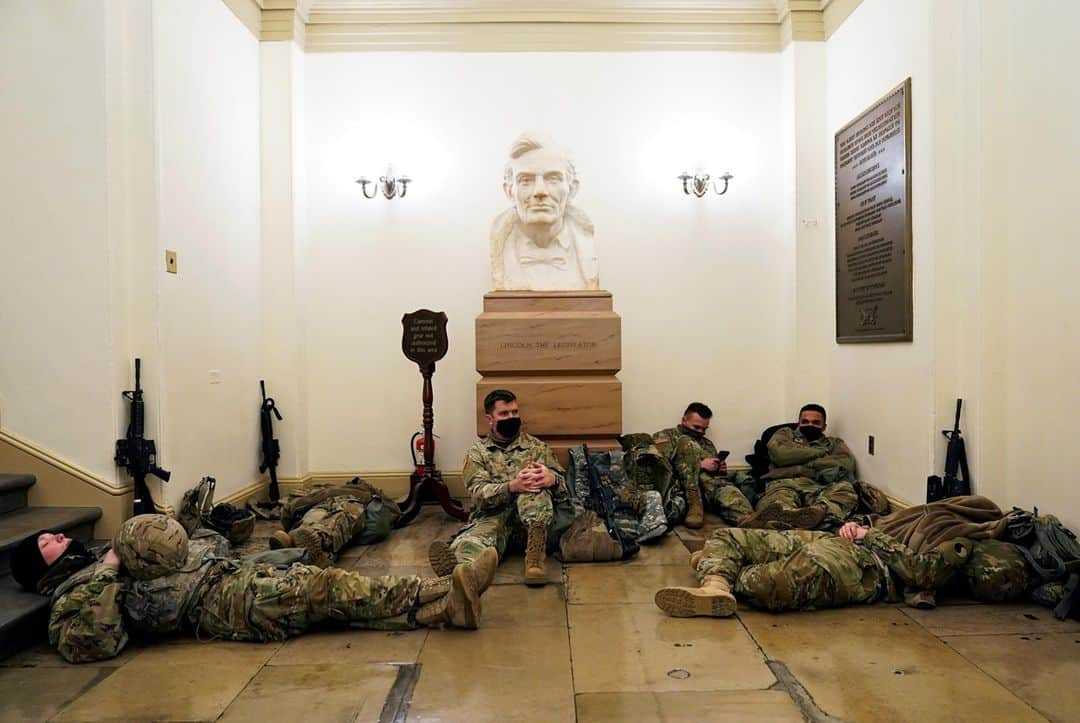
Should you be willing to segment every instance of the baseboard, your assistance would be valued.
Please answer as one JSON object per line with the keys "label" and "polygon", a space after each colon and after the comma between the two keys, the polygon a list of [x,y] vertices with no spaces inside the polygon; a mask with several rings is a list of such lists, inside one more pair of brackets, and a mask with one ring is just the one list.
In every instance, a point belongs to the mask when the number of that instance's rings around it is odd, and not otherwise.
{"label": "baseboard", "polygon": [[890,511],[899,511],[914,506],[913,504],[901,498],[896,497],[887,493],[884,493],[890,503]]}

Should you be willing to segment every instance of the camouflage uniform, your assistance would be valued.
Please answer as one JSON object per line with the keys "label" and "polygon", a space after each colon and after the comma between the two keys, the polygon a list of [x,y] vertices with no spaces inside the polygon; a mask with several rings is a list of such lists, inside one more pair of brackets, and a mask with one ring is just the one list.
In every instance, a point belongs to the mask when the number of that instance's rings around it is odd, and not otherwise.
{"label": "camouflage uniform", "polygon": [[228,547],[224,539],[212,532],[210,537],[193,536],[184,570],[152,581],[137,581],[121,575],[116,568],[98,563],[75,574],[57,589],[53,597],[48,629],[50,643],[70,662],[84,662],[114,657],[127,645],[129,627],[150,633],[165,634],[186,630],[200,635],[252,641],[280,640],[299,634],[317,624],[330,621],[371,628],[416,627],[414,614],[423,601],[425,588],[436,598],[449,588],[435,590],[438,581],[423,581],[415,576],[368,578],[356,572],[294,564],[284,569],[263,563],[223,559],[217,555]]}
{"label": "camouflage uniform", "polygon": [[[332,560],[345,547],[376,521],[367,519],[366,512],[369,505],[375,504],[389,506],[388,513],[395,519],[400,516],[400,510],[393,501],[385,498],[382,491],[357,478],[354,482],[344,485],[308,488],[292,493],[282,506],[281,519],[283,529],[291,533],[302,528],[311,530],[318,536],[321,547]],[[360,539],[360,544],[369,544],[383,538],[388,531],[384,530],[379,534],[371,534],[372,540]]]}
{"label": "camouflage uniform", "polygon": [[764,493],[755,505],[759,511],[775,504],[786,510],[812,506],[822,506],[826,512],[824,524],[832,527],[839,526],[854,512],[858,503],[858,496],[853,483],[855,479],[855,457],[843,440],[836,437],[825,437],[810,443],[797,429],[783,428],[776,432],[768,442],[768,449],[772,467],[767,476],[769,482]]}
{"label": "camouflage uniform", "polygon": [[678,426],[657,432],[654,436],[654,444],[671,462],[678,493],[683,499],[682,518],[670,521],[674,524],[685,518],[685,486],[695,480],[699,486],[705,509],[716,513],[728,524],[735,525],[753,513],[753,508],[745,496],[724,474],[708,472],[700,468],[702,460],[717,457],[717,449],[711,440],[706,437],[694,437],[685,433]]}
{"label": "camouflage uniform", "polygon": [[721,528],[707,541],[695,571],[701,583],[707,576],[718,575],[728,582],[736,596],[755,607],[775,612],[816,609],[871,602],[881,598],[898,599],[896,579],[919,590],[933,590],[943,585],[966,560],[970,544],[954,555],[947,555],[937,549],[917,554],[879,530],[870,529],[860,545],[828,532],[797,530],[789,531],[731,528]]}
{"label": "camouflage uniform", "polygon": [[[474,561],[486,547],[495,547],[501,560],[509,543],[524,544],[528,525],[546,526],[548,551],[552,550],[573,519],[574,512],[566,485],[564,472],[553,452],[542,440],[522,432],[503,449],[489,436],[472,444],[467,452],[462,477],[474,504],[470,520],[453,538],[449,547],[459,562]],[[531,462],[540,462],[552,470],[556,478],[555,486],[536,493],[513,494],[509,490],[509,483],[521,469]]]}

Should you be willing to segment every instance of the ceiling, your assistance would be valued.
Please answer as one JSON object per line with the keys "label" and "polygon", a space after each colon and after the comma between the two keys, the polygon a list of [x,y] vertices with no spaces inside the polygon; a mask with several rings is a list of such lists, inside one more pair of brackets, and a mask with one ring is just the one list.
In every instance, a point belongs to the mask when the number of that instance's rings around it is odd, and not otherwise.
{"label": "ceiling", "polygon": [[308,52],[345,51],[592,51],[621,50],[718,50],[779,51],[792,41],[824,41],[862,0],[547,0],[543,3],[524,0],[223,0],[261,41],[295,40]]}

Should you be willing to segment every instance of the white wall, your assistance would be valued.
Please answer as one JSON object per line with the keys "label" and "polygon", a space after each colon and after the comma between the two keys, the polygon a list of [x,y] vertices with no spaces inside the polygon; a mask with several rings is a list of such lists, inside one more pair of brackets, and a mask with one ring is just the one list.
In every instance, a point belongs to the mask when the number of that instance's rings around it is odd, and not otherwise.
{"label": "white wall", "polygon": [[[797,273],[799,290],[812,286],[825,293],[830,302],[815,315],[799,315],[798,356],[824,354],[829,358],[830,378],[828,400],[830,432],[845,438],[857,456],[860,476],[905,499],[917,502],[924,497],[925,479],[932,462],[934,437],[932,360],[933,356],[933,257],[934,241],[932,184],[934,165],[932,140],[933,108],[929,44],[930,4],[927,0],[882,1],[868,0],[858,7],[826,43],[825,173],[821,182],[831,211],[835,202],[833,140],[835,132],[908,76],[912,78],[912,182],[914,322],[913,343],[835,344],[835,213],[827,212],[821,256],[800,257]],[[875,435],[876,455],[867,455],[867,435]]]}
{"label": "white wall", "polygon": [[5,40],[0,47],[0,153],[3,159],[0,187],[0,216],[4,224],[0,248],[0,422],[3,428],[77,462],[93,472],[111,478],[115,434],[112,326],[109,295],[110,263],[107,228],[106,85],[106,28],[103,2],[90,0],[78,3],[6,3],[3,10]]}
{"label": "white wall", "polygon": [[[178,251],[178,275],[163,275],[160,284],[160,343],[162,362],[162,430],[158,451],[175,476],[164,497],[174,502],[204,474],[216,476],[220,497],[257,481],[259,380],[262,362],[259,120],[259,44],[219,0],[157,0],[154,5],[154,51],[158,165],[159,247]],[[210,383],[210,370],[220,371],[220,383]]]}
{"label": "white wall", "polygon": [[[1080,455],[1069,434],[1080,396],[1073,379],[1080,321],[1080,292],[1074,282],[1080,270],[1075,224],[1069,214],[1080,165],[1080,144],[1070,121],[1080,110],[1080,90],[1054,69],[1074,68],[1080,60],[1073,30],[1080,19],[1080,7],[1067,1],[1047,2],[1039,13],[1003,0],[934,3],[893,0],[865,0],[827,42],[827,167],[825,178],[832,200],[832,133],[905,77],[912,76],[913,199],[915,341],[910,344],[835,345],[833,318],[826,324],[798,316],[797,358],[809,349],[806,334],[827,342],[831,378],[830,423],[855,449],[863,476],[907,500],[922,501],[926,475],[943,470],[945,443],[939,431],[951,426],[956,397],[965,398],[964,427],[976,490],[1008,509],[1012,504],[1055,513],[1074,528],[1080,525],[1080,496],[1071,480]],[[815,271],[800,255],[797,287],[816,283],[832,292],[834,246],[830,243],[828,263]],[[866,434],[877,436],[877,455],[866,455]]]}
{"label": "white wall", "polygon": [[[523,129],[544,131],[572,151],[581,181],[578,203],[597,225],[602,287],[611,291],[623,322],[624,431],[651,431],[677,422],[685,403],[699,398],[715,407],[714,439],[739,454],[765,426],[787,416],[784,401],[793,263],[784,231],[781,63],[779,55],[723,53],[402,54],[311,54],[305,60],[310,247],[301,261],[306,267],[311,470],[399,470],[408,465],[408,436],[420,426],[420,376],[400,352],[401,316],[422,306],[448,312],[450,349],[434,376],[438,464],[458,469],[465,448],[475,437],[474,321],[490,283],[487,237],[492,218],[508,204],[500,188],[508,146]],[[354,178],[380,176],[388,162],[415,179],[404,200],[363,199]],[[684,169],[736,175],[726,197],[684,197],[675,177]]]}
{"label": "white wall", "polygon": [[978,333],[976,349],[981,362],[975,379],[981,400],[977,477],[999,492],[1003,505],[1037,506],[1060,517],[1075,530],[1080,528],[1080,494],[1073,478],[1080,461],[1080,449],[1073,442],[1080,388],[1075,382],[1076,357],[1080,350],[1080,254],[1077,250],[1080,239],[1073,210],[1080,167],[1080,144],[1073,121],[1080,112],[1080,87],[1065,72],[1080,65],[1075,29],[1080,21],[1080,5],[1062,0],[1046,1],[1038,14],[999,0],[985,3],[967,2],[964,7],[981,36],[968,57],[976,59],[964,84],[978,89],[962,116],[968,124],[960,133],[977,135],[979,166],[971,170],[969,187],[980,191],[975,202],[981,242]]}

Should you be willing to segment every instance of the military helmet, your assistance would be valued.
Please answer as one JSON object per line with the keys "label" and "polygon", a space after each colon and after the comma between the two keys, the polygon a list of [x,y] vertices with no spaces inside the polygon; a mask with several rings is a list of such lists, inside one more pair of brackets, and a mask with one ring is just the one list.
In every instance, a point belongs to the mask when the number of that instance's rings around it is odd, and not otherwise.
{"label": "military helmet", "polygon": [[254,531],[256,516],[251,510],[238,508],[227,502],[214,506],[205,524],[210,528],[225,536],[233,546],[238,545],[247,541]]}
{"label": "military helmet", "polygon": [[113,538],[112,547],[126,570],[136,579],[147,580],[178,572],[187,560],[189,537],[179,522],[162,514],[143,514],[127,520]]}
{"label": "military helmet", "polygon": [[1023,598],[1031,584],[1034,580],[1029,565],[1020,548],[1015,544],[999,540],[982,540],[975,545],[965,569],[965,575],[971,596],[977,600],[987,602],[1010,602]]}

